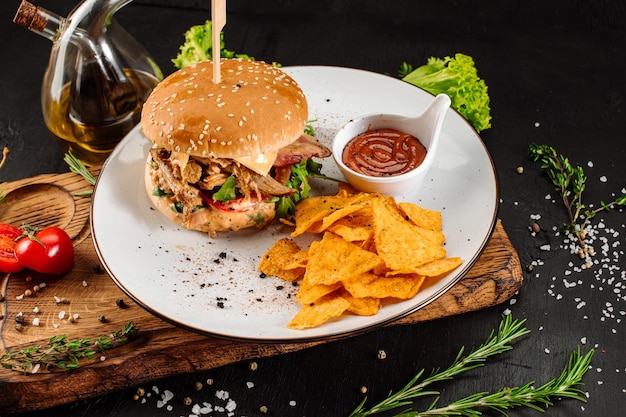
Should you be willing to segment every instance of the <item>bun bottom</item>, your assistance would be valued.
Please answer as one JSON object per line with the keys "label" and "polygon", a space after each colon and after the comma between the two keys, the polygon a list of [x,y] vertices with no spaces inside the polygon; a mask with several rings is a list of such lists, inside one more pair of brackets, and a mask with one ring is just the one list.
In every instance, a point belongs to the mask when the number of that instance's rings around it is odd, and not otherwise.
{"label": "bun bottom", "polygon": [[146,192],[154,208],[162,214],[169,220],[184,228],[208,233],[211,238],[217,237],[217,233],[235,231],[253,227],[262,228],[275,218],[275,203],[259,202],[250,205],[244,210],[221,210],[210,206],[193,212],[186,218],[173,208],[177,200],[174,196],[156,196],[152,193],[157,186],[154,180],[158,174],[154,171],[158,169],[153,167],[150,154],[146,164],[144,181]]}

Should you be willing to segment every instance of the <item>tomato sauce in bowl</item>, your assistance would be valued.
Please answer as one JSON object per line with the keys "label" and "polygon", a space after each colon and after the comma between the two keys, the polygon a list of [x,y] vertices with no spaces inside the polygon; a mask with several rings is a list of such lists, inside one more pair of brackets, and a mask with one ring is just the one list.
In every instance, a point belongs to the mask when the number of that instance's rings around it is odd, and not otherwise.
{"label": "tomato sauce in bowl", "polygon": [[426,107],[418,116],[388,113],[376,113],[362,116],[348,121],[335,134],[332,145],[332,154],[338,168],[345,178],[355,189],[365,192],[375,192],[393,196],[406,196],[419,192],[420,185],[428,173],[436,157],[444,118],[450,104],[449,96],[440,93]]}
{"label": "tomato sauce in bowl", "polygon": [[423,144],[413,135],[392,129],[378,129],[364,132],[355,137],[347,143],[342,153],[342,161],[349,168],[358,173],[375,177],[382,177],[400,175],[419,167],[425,159],[427,151]]}

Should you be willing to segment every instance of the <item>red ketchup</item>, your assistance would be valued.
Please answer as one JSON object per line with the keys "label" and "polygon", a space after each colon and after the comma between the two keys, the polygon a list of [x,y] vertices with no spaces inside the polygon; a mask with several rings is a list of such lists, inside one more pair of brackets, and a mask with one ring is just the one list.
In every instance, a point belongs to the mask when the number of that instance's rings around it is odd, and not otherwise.
{"label": "red ketchup", "polygon": [[427,151],[420,141],[415,137],[409,134],[390,129],[379,129],[365,132],[350,140],[344,149],[342,155],[342,160],[345,165],[357,173],[377,177],[400,175],[416,168],[423,162]]}

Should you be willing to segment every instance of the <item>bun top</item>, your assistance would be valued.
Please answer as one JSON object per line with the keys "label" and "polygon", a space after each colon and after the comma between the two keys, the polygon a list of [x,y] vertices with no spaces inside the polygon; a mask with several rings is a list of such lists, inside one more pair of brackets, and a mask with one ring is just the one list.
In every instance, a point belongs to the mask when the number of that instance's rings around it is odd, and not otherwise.
{"label": "bun top", "polygon": [[306,98],[300,87],[288,74],[264,62],[234,59],[221,59],[221,83],[213,83],[213,61],[206,61],[178,70],[167,77],[156,86],[148,98],[142,110],[141,126],[143,133],[159,147],[200,157],[233,158],[257,155],[281,148],[296,140],[304,131],[308,115],[308,108]]}

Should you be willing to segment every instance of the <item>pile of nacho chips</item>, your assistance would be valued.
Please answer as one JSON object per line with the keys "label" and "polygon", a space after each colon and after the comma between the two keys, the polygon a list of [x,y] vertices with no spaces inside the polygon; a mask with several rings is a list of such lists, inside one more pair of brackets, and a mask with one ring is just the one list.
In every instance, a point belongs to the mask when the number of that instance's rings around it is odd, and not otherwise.
{"label": "pile of nacho chips", "polygon": [[276,242],[263,257],[259,266],[261,272],[281,278],[291,282],[301,280],[296,298],[303,306],[288,324],[291,329],[304,329],[318,326],[347,312],[359,315],[375,315],[381,306],[381,300],[408,299],[415,296],[426,279],[443,275],[458,267],[463,262],[457,257],[447,257],[443,245],[445,238],[441,230],[442,219],[440,212],[428,210],[411,203],[396,203],[395,198],[373,193],[360,193],[341,185],[336,196],[324,196],[309,198],[298,203],[295,213],[295,226],[292,237],[307,233],[321,234],[321,240],[312,242],[308,249],[300,249],[292,239],[284,238]]}

